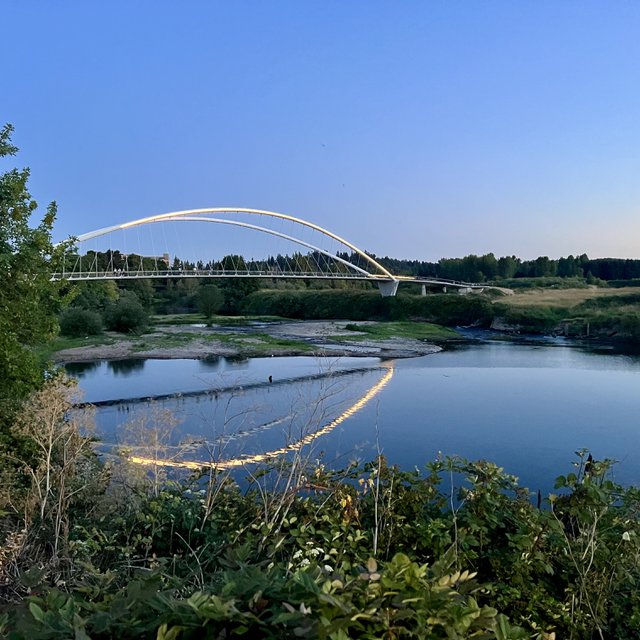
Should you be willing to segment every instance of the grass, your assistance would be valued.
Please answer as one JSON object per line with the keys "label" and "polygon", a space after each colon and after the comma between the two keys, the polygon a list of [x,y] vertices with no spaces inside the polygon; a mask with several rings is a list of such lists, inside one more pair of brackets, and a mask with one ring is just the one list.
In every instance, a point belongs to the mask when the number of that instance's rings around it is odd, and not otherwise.
{"label": "grass", "polygon": [[263,333],[237,334],[226,334],[212,333],[204,337],[208,341],[215,341],[240,349],[254,353],[264,353],[274,349],[294,349],[298,351],[312,351],[312,346],[303,341],[276,337]]}
{"label": "grass", "polygon": [[221,326],[247,326],[257,322],[265,323],[272,322],[279,322],[285,320],[290,321],[290,319],[286,319],[278,316],[264,315],[258,316],[214,316],[211,323]]}
{"label": "grass", "polygon": [[513,307],[541,307],[570,309],[587,301],[608,298],[614,299],[636,294],[638,289],[633,287],[615,288],[594,288],[576,289],[532,289],[518,291],[510,296],[501,297],[498,302],[502,305]]}
{"label": "grass", "polygon": [[640,295],[636,287],[610,288],[600,288],[592,287],[587,289],[533,289],[519,292],[494,302],[494,310],[506,323],[517,327],[521,330],[536,333],[547,333],[553,331],[560,331],[565,335],[576,337],[603,337],[636,342],[640,337]]}
{"label": "grass", "polygon": [[171,314],[155,315],[151,316],[151,323],[156,326],[173,325],[182,325],[201,324],[206,322],[206,319],[204,315],[200,313],[191,313],[187,314]]}
{"label": "grass", "polygon": [[[152,349],[163,348],[170,348],[184,346],[188,344],[198,337],[198,334],[177,332],[168,334],[157,334],[147,335],[142,337],[136,336],[139,341],[133,345],[133,352],[141,352]],[[124,339],[128,338],[124,335]]]}
{"label": "grass", "polygon": [[383,322],[379,323],[362,325],[358,324],[347,324],[345,328],[359,333],[352,336],[337,336],[333,339],[338,341],[385,340],[393,338],[403,338],[423,340],[437,340],[437,341],[457,339],[461,336],[452,329],[435,324],[420,322]]}
{"label": "grass", "polygon": [[[208,319],[202,313],[193,313],[185,314],[177,314],[155,315],[151,318],[154,326],[206,324]],[[221,326],[248,326],[255,322],[275,322],[284,320],[280,317],[267,315],[261,316],[228,316],[216,315],[211,320],[211,324]]]}
{"label": "grass", "polygon": [[80,338],[72,338],[64,336],[58,336],[46,343],[39,346],[37,350],[37,354],[43,361],[47,361],[51,359],[53,355],[60,351],[72,348],[92,346],[112,345],[118,342],[121,338],[106,334],[98,335]]}

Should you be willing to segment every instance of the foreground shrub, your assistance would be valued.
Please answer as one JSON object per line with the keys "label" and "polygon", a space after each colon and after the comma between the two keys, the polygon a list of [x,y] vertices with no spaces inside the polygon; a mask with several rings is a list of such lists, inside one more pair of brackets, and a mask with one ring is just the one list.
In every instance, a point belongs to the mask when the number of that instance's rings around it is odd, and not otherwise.
{"label": "foreground shrub", "polygon": [[[93,507],[95,496],[100,497],[105,488],[103,468],[93,450],[90,435],[92,429],[91,412],[73,413],[72,408],[79,398],[75,383],[61,376],[48,378],[41,390],[28,399],[14,421],[11,432],[15,440],[23,443],[22,450],[0,447],[0,601],[14,599],[27,590],[29,577],[36,575],[41,579],[53,575],[59,582],[73,574],[75,568],[71,560],[71,529],[78,515]],[[22,573],[25,581],[11,580]]]}
{"label": "foreground shrub", "polygon": [[476,637],[518,640],[529,637],[524,631],[511,626],[506,618],[491,607],[479,605],[473,594],[481,589],[470,572],[441,575],[399,553],[381,566],[372,558],[364,566],[348,574],[329,575],[318,565],[286,574],[281,568],[243,567],[225,571],[221,576],[219,591],[197,591],[186,598],[177,598],[175,591],[166,589],[160,576],[142,577],[112,597],[93,601],[81,596],[72,597],[55,589],[46,596],[31,599],[30,610],[32,621],[25,619],[15,637],[45,638],[50,637],[79,637],[106,638],[178,638],[185,639],[243,637],[274,639],[297,638],[447,638],[452,639]]}

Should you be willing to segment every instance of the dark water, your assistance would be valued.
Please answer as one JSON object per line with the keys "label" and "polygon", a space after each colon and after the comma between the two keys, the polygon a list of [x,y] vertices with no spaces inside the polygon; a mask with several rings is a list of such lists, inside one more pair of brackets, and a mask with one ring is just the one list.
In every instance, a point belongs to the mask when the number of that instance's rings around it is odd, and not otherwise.
{"label": "dark water", "polygon": [[[140,455],[149,455],[148,428],[160,433],[173,459],[232,461],[240,457],[275,452],[289,445],[328,464],[344,465],[354,458],[371,460],[379,447],[392,462],[411,469],[442,454],[492,460],[519,477],[522,485],[551,491],[555,476],[571,471],[576,449],[589,448],[596,458],[613,458],[621,462],[614,468],[615,479],[625,484],[640,484],[640,357],[595,352],[568,346],[485,342],[419,358],[385,362],[372,358],[319,359],[311,358],[274,358],[209,362],[184,360],[103,362],[87,366],[69,365],[69,371],[77,376],[89,402],[200,390],[209,392],[161,400],[153,403],[127,402],[98,408],[96,421],[106,444],[139,443]],[[174,415],[173,423],[166,429],[168,410]]]}

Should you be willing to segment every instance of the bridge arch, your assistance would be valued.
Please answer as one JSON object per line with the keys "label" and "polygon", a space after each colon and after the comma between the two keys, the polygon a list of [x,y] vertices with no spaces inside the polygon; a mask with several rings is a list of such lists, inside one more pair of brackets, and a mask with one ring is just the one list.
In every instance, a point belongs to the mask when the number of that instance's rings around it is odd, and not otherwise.
{"label": "bridge arch", "polygon": [[[320,226],[300,218],[281,213],[265,210],[245,208],[231,208],[219,207],[217,208],[205,208],[185,210],[159,214],[100,229],[77,236],[77,242],[83,242],[116,231],[158,222],[183,220],[216,222],[249,228],[283,237],[284,235],[256,225],[238,223],[231,220],[213,219],[204,218],[206,214],[223,214],[234,213],[275,218],[292,222],[298,225],[312,229],[341,244],[358,255],[374,268],[377,273],[371,274],[394,279],[393,275],[373,258],[353,244],[343,238]],[[289,235],[287,239],[310,248],[306,243]],[[327,251],[314,247],[316,249],[328,256]]]}
{"label": "bridge arch", "polygon": [[[291,242],[312,252],[316,252],[346,267],[354,277],[376,281],[383,295],[394,295],[397,288],[398,279],[376,260],[351,242],[321,226],[303,219],[282,213],[259,209],[227,207],[206,208],[182,210],[149,216],[82,234],[76,237],[77,243],[83,243],[99,237],[137,227],[167,222],[203,222],[227,225],[272,235]],[[342,257],[335,251],[330,251],[320,242],[310,242],[300,237],[305,229],[317,233],[317,237],[337,244],[341,252],[357,256],[359,265]],[[282,221],[288,223],[296,232],[287,233],[261,224],[234,219],[238,216],[250,218],[261,218],[266,221]],[[68,279],[91,279],[89,275],[85,277],[75,276]],[[103,273],[104,278],[109,277]],[[327,274],[323,277],[331,277]]]}

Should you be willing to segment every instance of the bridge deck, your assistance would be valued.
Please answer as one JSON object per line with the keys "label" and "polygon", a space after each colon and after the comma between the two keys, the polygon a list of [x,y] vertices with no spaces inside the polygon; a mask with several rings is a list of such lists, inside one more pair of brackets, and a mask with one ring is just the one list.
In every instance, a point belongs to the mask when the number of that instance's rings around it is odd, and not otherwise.
{"label": "bridge deck", "polygon": [[271,271],[247,270],[168,269],[170,270],[129,270],[61,272],[52,274],[52,280],[84,281],[146,279],[187,278],[248,278],[271,279],[310,279],[367,281],[375,283],[397,281],[431,286],[476,289],[495,289],[507,294],[512,292],[511,290],[491,285],[436,278],[401,276],[390,278],[374,275],[365,275],[357,273],[349,273],[305,272],[293,273]]}

